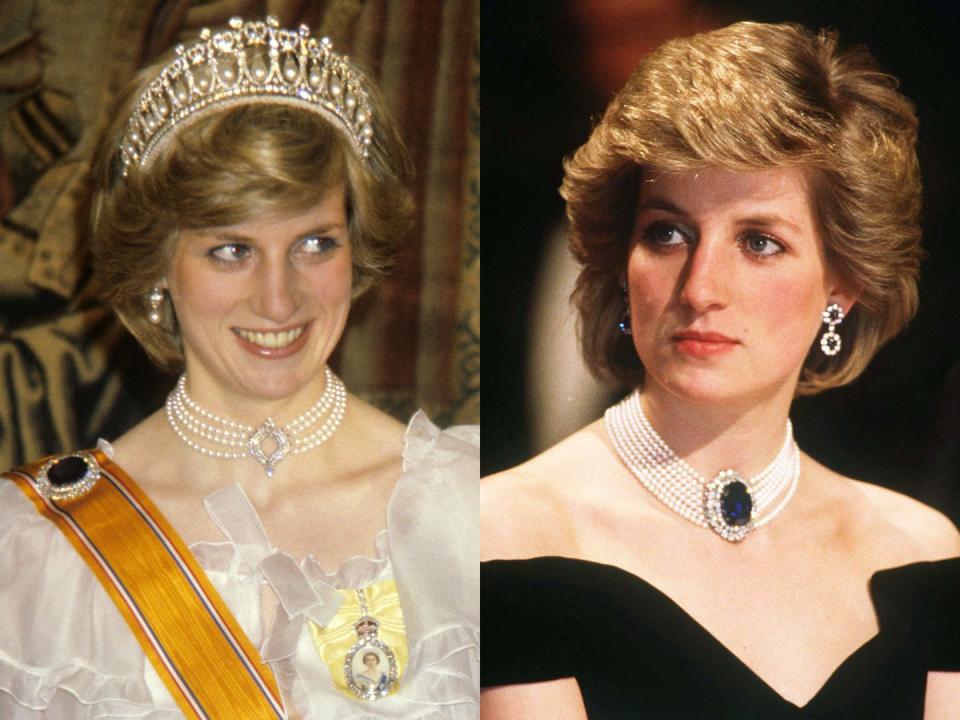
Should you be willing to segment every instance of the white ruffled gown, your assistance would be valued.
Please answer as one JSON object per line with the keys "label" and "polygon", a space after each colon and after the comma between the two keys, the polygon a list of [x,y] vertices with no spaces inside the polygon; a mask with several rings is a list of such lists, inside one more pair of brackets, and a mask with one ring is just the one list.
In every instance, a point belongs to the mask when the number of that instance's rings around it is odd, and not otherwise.
{"label": "white ruffled gown", "polygon": [[[479,560],[478,531],[479,429],[472,426],[440,431],[419,411],[407,427],[402,472],[389,503],[386,528],[376,537],[376,557],[351,557],[334,575],[323,572],[311,556],[297,562],[271,544],[240,486],[231,485],[206,498],[205,506],[224,533],[224,542],[196,544],[189,548],[277,678],[289,717],[304,720],[371,720],[387,718],[474,720],[479,717]],[[0,481],[0,719],[88,720],[110,718],[170,720],[183,716],[103,587],[59,530],[41,516],[14,483]],[[349,697],[334,687],[328,667],[319,657],[306,620],[317,619],[309,597],[327,598],[338,589],[359,588],[391,577],[397,582],[410,656],[397,693],[370,703]],[[267,635],[261,593],[274,592],[280,602]]]}

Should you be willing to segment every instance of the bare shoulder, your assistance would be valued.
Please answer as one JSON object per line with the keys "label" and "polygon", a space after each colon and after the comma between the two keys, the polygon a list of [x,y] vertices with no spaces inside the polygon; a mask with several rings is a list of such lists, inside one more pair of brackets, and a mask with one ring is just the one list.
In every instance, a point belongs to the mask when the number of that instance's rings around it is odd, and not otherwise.
{"label": "bare shoulder", "polygon": [[135,454],[140,451],[149,449],[156,441],[158,431],[162,430],[166,431],[168,427],[167,421],[163,409],[156,411],[128,430],[110,443],[115,450],[126,451],[131,454]]}
{"label": "bare shoulder", "polygon": [[906,495],[878,485],[842,476],[817,464],[814,471],[831,485],[837,488],[839,506],[845,508],[846,517],[854,519],[858,532],[867,534],[872,543],[880,547],[893,564],[943,559],[960,555],[960,532],[950,519],[937,510]]}
{"label": "bare shoulder", "polygon": [[406,429],[405,425],[381,410],[351,394],[348,403],[348,414],[343,423],[355,423],[358,428],[363,431],[370,442],[379,446],[390,446],[401,447]]}
{"label": "bare shoulder", "polygon": [[157,479],[175,477],[174,469],[178,452],[171,452],[171,446],[176,439],[171,431],[163,409],[152,414],[110,443],[114,452],[114,458],[125,471],[136,477],[141,484],[149,484]]}
{"label": "bare shoulder", "polygon": [[595,423],[575,433],[543,453],[516,467],[482,479],[480,497],[481,525],[481,554],[483,559],[511,559],[549,555],[577,556],[577,547],[575,519],[592,482],[604,474],[600,466],[610,460],[608,449]]}
{"label": "bare shoulder", "polygon": [[571,544],[572,534],[561,499],[555,492],[551,482],[541,471],[535,459],[520,466],[482,479],[480,485],[480,513],[481,559],[515,559],[545,555],[564,554],[564,548]]}
{"label": "bare shoulder", "polygon": [[960,532],[950,519],[939,511],[904,494],[870,483],[852,480],[854,487],[862,493],[883,523],[897,530],[897,535],[913,541],[912,553],[916,555],[915,561],[936,560],[960,555]]}
{"label": "bare shoulder", "polygon": [[404,424],[379,409],[355,396],[349,395],[346,414],[336,436],[338,443],[338,464],[352,475],[365,473],[377,468],[392,466],[391,474],[398,475],[404,444],[406,430]]}

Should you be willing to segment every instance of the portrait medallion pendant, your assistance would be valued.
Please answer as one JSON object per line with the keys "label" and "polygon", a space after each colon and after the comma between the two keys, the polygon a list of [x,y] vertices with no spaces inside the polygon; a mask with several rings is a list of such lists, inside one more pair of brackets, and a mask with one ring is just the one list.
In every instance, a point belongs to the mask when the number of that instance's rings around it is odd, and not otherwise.
{"label": "portrait medallion pendant", "polygon": [[398,685],[398,667],[396,657],[390,647],[378,637],[379,622],[368,614],[364,589],[358,589],[357,594],[361,610],[361,616],[353,626],[359,637],[348,652],[344,661],[344,671],[347,684],[351,692],[360,699],[372,701],[390,694]]}
{"label": "portrait medallion pendant", "polygon": [[719,473],[705,488],[704,507],[707,522],[713,531],[730,542],[738,542],[754,529],[754,518],[755,504],[752,490],[747,482],[734,470],[728,469]]}

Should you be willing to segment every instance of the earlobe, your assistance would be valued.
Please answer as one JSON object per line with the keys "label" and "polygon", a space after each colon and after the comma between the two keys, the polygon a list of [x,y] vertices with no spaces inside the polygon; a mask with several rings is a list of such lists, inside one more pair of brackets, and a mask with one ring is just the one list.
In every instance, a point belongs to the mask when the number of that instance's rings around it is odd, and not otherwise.
{"label": "earlobe", "polygon": [[842,308],[844,315],[848,315],[855,306],[859,298],[859,293],[854,294],[842,293],[832,293],[829,297],[828,304],[834,304],[838,305]]}
{"label": "earlobe", "polygon": [[858,301],[862,293],[862,289],[858,287],[853,287],[847,282],[838,281],[831,290],[828,295],[828,304],[836,304],[841,306],[845,315],[849,314]]}

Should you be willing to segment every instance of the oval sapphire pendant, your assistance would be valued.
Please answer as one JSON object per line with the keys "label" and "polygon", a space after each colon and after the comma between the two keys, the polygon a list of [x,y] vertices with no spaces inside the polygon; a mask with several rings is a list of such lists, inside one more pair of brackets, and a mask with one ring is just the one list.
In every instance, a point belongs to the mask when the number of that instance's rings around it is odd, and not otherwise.
{"label": "oval sapphire pendant", "polygon": [[705,515],[711,529],[726,540],[736,542],[742,540],[753,528],[753,516],[755,505],[751,489],[746,481],[731,468],[721,472],[706,486],[705,503]]}

